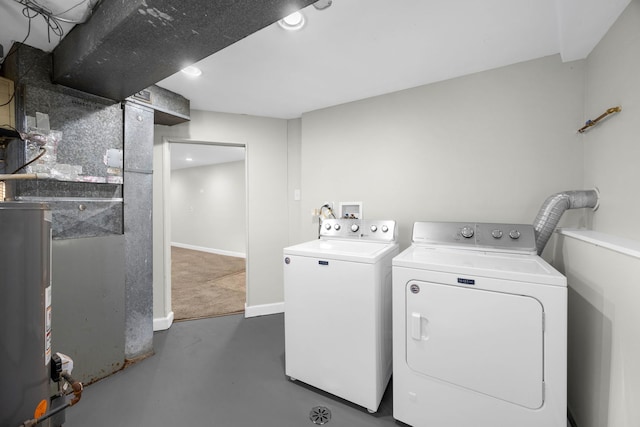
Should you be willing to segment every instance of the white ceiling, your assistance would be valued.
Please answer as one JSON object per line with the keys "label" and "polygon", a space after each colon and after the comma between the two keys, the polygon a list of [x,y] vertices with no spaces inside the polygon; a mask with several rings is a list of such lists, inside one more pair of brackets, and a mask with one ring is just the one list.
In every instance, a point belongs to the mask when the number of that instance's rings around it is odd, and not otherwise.
{"label": "white ceiling", "polygon": [[[320,11],[311,6],[304,9],[308,24],[298,33],[287,32],[274,24],[197,63],[204,73],[196,80],[180,73],[161,81],[159,85],[189,98],[193,109],[254,115],[289,119],[299,117],[306,112],[558,53],[565,62],[585,58],[628,4],[629,0],[349,0],[334,0],[329,8]],[[28,21],[21,13],[22,6],[12,0],[3,0],[0,6],[0,41],[6,54],[13,40],[23,41],[27,33]],[[43,18],[33,18],[31,32],[26,44],[48,51],[53,50],[59,39],[54,35],[47,41],[47,29]],[[40,0],[52,9],[63,11],[77,4],[79,0]],[[72,26],[63,24],[66,32]]]}
{"label": "white ceiling", "polygon": [[196,80],[180,73],[159,82],[160,86],[181,94],[190,100],[193,109],[295,119],[306,112],[511,64],[560,53],[564,62],[585,58],[628,4],[629,0],[365,0],[334,0],[329,8],[320,11],[311,6],[303,9],[308,24],[299,32],[288,32],[274,24],[199,62],[204,74]]}

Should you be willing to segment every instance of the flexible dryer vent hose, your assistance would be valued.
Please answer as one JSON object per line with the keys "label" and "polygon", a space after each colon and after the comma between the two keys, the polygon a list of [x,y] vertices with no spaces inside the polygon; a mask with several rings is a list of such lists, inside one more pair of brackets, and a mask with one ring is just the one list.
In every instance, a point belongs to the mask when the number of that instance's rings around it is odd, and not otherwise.
{"label": "flexible dryer vent hose", "polygon": [[560,220],[564,212],[568,209],[590,208],[597,209],[599,201],[599,194],[597,189],[592,190],[566,191],[549,196],[542,205],[534,221],[533,225],[535,232],[537,253],[540,255],[544,249],[549,239]]}

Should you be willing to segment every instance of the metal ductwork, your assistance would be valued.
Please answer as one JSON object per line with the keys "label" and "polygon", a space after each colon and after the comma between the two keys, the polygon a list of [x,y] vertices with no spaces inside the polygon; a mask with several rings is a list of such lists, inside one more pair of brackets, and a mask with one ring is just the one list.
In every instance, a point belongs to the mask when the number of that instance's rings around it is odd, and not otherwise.
{"label": "metal ductwork", "polygon": [[53,51],[53,82],[89,93],[117,101],[121,101],[172,75],[188,65],[195,63],[300,9],[312,4],[317,0],[190,0],[186,1],[164,0],[102,0],[93,12],[91,18],[84,24],[76,25]]}
{"label": "metal ductwork", "polygon": [[548,197],[541,207],[533,223],[535,233],[537,253],[540,255],[544,249],[549,239],[556,227],[565,211],[569,209],[590,208],[597,209],[599,201],[599,193],[597,189],[591,190],[565,191],[558,193]]}

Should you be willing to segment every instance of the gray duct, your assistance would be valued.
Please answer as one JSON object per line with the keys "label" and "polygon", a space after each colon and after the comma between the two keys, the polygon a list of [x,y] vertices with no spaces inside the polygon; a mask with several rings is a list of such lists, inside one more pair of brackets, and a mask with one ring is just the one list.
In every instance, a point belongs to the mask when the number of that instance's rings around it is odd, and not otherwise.
{"label": "gray duct", "polygon": [[595,190],[571,191],[566,191],[549,196],[542,205],[534,221],[533,225],[535,232],[537,253],[540,255],[545,247],[551,235],[555,229],[563,214],[567,209],[590,208],[596,209],[599,201],[599,194],[596,188]]}

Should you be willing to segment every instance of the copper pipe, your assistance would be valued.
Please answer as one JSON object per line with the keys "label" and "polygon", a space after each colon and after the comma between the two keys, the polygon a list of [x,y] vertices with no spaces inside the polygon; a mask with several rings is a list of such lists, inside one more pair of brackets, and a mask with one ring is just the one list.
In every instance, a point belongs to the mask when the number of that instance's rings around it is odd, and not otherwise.
{"label": "copper pipe", "polygon": [[83,387],[82,383],[74,379],[65,371],[60,374],[66,382],[71,385],[74,396],[72,399],[59,406],[38,418],[27,420],[20,425],[20,427],[33,427],[50,418],[60,412],[74,405],[80,401],[82,395]]}
{"label": "copper pipe", "polygon": [[616,113],[621,111],[621,106],[616,106],[618,107],[613,107],[608,109],[602,114],[596,118],[592,120],[588,120],[583,127],[578,130],[579,133],[582,133],[590,127],[594,126],[595,125],[601,120],[611,114]]}
{"label": "copper pipe", "polygon": [[28,174],[0,174],[0,181],[15,180],[38,179],[45,179],[49,178],[49,175],[44,173],[30,173]]}
{"label": "copper pipe", "polygon": [[61,374],[64,379],[71,385],[73,391],[74,397],[70,402],[69,406],[73,406],[80,401],[82,395],[83,387],[82,383],[73,379],[66,371]]}

